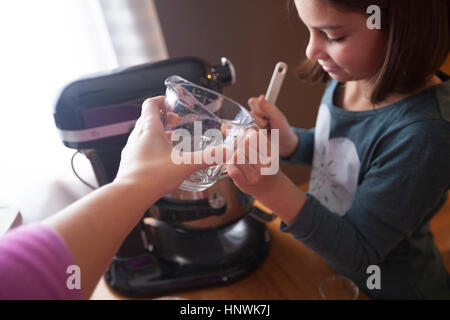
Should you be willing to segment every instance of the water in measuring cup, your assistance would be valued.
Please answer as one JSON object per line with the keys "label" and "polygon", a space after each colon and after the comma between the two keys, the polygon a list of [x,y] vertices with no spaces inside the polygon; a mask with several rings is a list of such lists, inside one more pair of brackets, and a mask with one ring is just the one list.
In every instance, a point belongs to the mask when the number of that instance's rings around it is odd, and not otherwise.
{"label": "water in measuring cup", "polygon": [[215,183],[220,175],[220,173],[222,165],[215,165],[217,166],[212,166],[205,169],[200,170],[191,175],[187,178],[185,179],[185,183],[191,184],[197,186],[197,190],[200,189],[204,189]]}
{"label": "water in measuring cup", "polygon": [[[222,169],[223,165],[215,165],[198,171],[186,178],[180,187],[182,189],[193,191],[199,191],[203,190],[212,185],[217,181],[220,176]],[[194,146],[195,150],[203,150],[209,147],[221,144],[219,142],[215,142],[213,138],[208,136],[202,136],[199,140],[199,146]]]}

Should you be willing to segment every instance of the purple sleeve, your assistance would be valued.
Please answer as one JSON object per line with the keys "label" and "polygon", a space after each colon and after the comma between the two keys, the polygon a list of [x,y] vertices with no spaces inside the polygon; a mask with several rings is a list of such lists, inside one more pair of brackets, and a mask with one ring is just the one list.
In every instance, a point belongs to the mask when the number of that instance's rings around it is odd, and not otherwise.
{"label": "purple sleeve", "polygon": [[67,268],[71,265],[75,265],[72,255],[62,238],[51,228],[41,224],[35,224],[20,227],[10,231],[0,238],[0,299],[81,299],[81,289],[69,289],[67,285],[67,280],[74,272],[67,273]]}

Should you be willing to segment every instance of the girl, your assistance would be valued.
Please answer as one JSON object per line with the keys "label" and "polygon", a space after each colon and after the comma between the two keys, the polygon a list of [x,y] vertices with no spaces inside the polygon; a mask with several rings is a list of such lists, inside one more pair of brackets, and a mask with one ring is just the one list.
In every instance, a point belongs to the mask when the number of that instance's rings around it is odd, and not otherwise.
{"label": "girl", "polygon": [[[267,103],[262,96],[249,99],[249,105],[260,128],[279,129],[280,142],[279,151],[283,160],[312,167],[308,193],[303,193],[281,172],[271,176],[259,175],[260,165],[228,165],[229,174],[239,188],[254,197],[277,214],[282,220],[281,228],[316,252],[337,272],[350,278],[371,297],[389,299],[450,298],[450,278],[434,243],[428,222],[446,200],[450,182],[450,78],[438,70],[449,53],[449,4],[447,0],[418,1],[400,0],[391,1],[361,0],[294,0],[299,16],[310,32],[310,40],[306,51],[307,61],[298,69],[300,78],[328,83],[319,108],[315,127],[309,130],[290,128],[287,120],[276,107]],[[377,5],[381,10],[381,29],[369,29],[366,23],[369,16],[365,12],[370,5]],[[381,286],[367,286],[367,268],[377,264],[381,273]]]}

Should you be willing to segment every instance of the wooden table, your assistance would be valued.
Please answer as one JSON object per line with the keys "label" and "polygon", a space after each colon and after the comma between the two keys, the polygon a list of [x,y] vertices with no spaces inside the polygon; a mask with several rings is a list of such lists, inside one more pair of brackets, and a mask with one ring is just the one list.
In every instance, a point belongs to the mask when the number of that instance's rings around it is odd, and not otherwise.
{"label": "wooden table", "polygon": [[[251,274],[239,281],[222,286],[176,293],[171,295],[189,299],[210,300],[242,300],[251,299],[258,300],[263,299],[272,300],[283,299],[287,300],[308,299],[321,299],[318,288],[322,280],[328,276],[335,274],[333,270],[316,254],[301,243],[296,240],[289,234],[283,233],[279,230],[280,220],[278,219],[266,225],[272,239],[268,255],[262,264]],[[439,249],[442,253],[447,266],[450,270],[450,200],[432,220],[431,226]],[[102,278],[90,299],[128,299],[111,290]],[[360,292],[359,299],[368,299],[364,293]],[[302,190],[307,190],[307,185],[301,185]]]}
{"label": "wooden table", "polygon": [[[252,273],[240,281],[218,287],[175,293],[170,295],[193,299],[205,300],[238,299],[320,299],[318,286],[324,278],[335,273],[322,261],[319,256],[294,239],[291,235],[280,232],[279,228],[280,220],[278,219],[267,225],[271,241],[268,255],[264,262]],[[127,299],[111,290],[102,278],[91,299]]]}

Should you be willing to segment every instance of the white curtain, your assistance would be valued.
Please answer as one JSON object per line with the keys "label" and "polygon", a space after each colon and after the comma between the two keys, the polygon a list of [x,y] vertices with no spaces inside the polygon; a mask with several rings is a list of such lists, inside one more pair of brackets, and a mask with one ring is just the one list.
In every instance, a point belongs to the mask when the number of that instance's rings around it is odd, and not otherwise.
{"label": "white curtain", "polygon": [[[52,114],[55,100],[64,85],[82,76],[119,67],[160,60],[168,57],[152,0],[1,0],[0,6],[0,202],[19,208],[26,223],[43,219],[91,191],[77,180],[71,171],[70,160],[74,150],[66,148],[60,140],[55,127]],[[96,185],[92,170],[87,160],[79,156],[75,164],[80,175],[92,184]]]}
{"label": "white curtain", "polygon": [[100,0],[100,2],[109,34],[118,62],[120,66],[128,66],[153,61],[167,59],[168,55],[157,13],[153,0]]}

